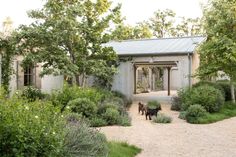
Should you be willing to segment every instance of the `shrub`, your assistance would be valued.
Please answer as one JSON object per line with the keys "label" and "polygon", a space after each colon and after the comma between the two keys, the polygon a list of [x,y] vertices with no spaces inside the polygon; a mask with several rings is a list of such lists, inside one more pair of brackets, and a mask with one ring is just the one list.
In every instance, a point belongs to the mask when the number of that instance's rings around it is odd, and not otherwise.
{"label": "shrub", "polygon": [[122,99],[124,103],[125,108],[130,108],[131,104],[132,104],[132,100],[127,98],[124,94],[118,91],[112,91],[114,97],[117,97]]}
{"label": "shrub", "polygon": [[68,107],[70,107],[71,111],[77,113],[79,113],[86,117],[90,117],[94,116],[97,112],[97,107],[94,102],[93,102],[86,98],[78,98],[73,100],[68,103]]}
{"label": "shrub", "polygon": [[172,122],[172,118],[170,117],[160,113],[160,114],[157,115],[157,117],[153,117],[153,122],[158,123],[171,123]]}
{"label": "shrub", "polygon": [[26,156],[35,157],[39,156],[41,157],[56,156],[60,156],[63,152],[63,146],[64,132],[63,130],[64,122],[63,118],[60,113],[60,110],[56,108],[51,104],[47,102],[39,102],[41,101],[29,102],[24,100],[18,99],[14,99],[10,100],[7,100],[0,105],[0,157],[19,156]]}
{"label": "shrub", "polygon": [[192,123],[197,123],[197,119],[206,115],[207,112],[206,111],[203,106],[196,104],[191,106],[190,106],[186,112],[186,115],[185,115],[187,122]]}
{"label": "shrub", "polygon": [[[224,90],[225,96],[225,101],[231,101],[232,100],[231,97],[231,91],[230,82],[229,81],[225,82],[227,81],[218,81],[216,84],[220,86],[222,86],[220,87]],[[235,86],[235,97],[236,95],[236,84]]]}
{"label": "shrub", "polygon": [[193,88],[200,87],[198,86],[203,86],[208,85],[206,86],[211,86],[221,91],[223,96],[225,97],[225,93],[226,95],[224,88],[220,85],[215,82],[205,81],[201,81],[193,85]]}
{"label": "shrub", "polygon": [[69,123],[66,128],[67,132],[66,133],[64,145],[65,156],[76,157],[104,157],[108,155],[108,144],[106,140],[106,137],[97,130],[93,128],[90,128],[86,123],[82,121],[79,121],[75,123]]}
{"label": "shrub", "polygon": [[219,111],[220,107],[222,106],[224,102],[224,98],[221,92],[213,87],[212,86],[204,85],[205,86],[200,86],[190,89],[192,90],[187,90],[183,93],[182,94],[182,102],[181,107],[183,110],[187,110],[189,106],[196,104],[198,104],[202,106],[209,112],[215,112]]}
{"label": "shrub", "polygon": [[186,120],[186,111],[181,111],[179,114],[179,118],[185,120]]}
{"label": "shrub", "polygon": [[147,103],[147,107],[150,109],[155,109],[160,108],[161,105],[160,104],[158,101],[150,101]]}
{"label": "shrub", "polygon": [[177,97],[173,97],[171,103],[171,110],[177,111],[181,110],[181,98],[176,96]]}
{"label": "shrub", "polygon": [[47,96],[41,92],[41,90],[31,86],[27,87],[22,91],[22,96],[29,100],[30,101],[35,101],[37,99],[43,99]]}
{"label": "shrub", "polygon": [[128,114],[124,114],[126,115],[120,115],[119,119],[118,120],[118,124],[122,126],[131,126],[131,119]]}
{"label": "shrub", "polygon": [[107,108],[105,112],[105,113],[102,114],[102,116],[106,121],[109,125],[111,125],[118,124],[118,123],[120,116],[119,112],[115,109],[113,108]]}
{"label": "shrub", "polygon": [[93,127],[97,127],[106,126],[107,124],[106,120],[101,117],[97,116],[93,117],[90,119],[90,125]]}

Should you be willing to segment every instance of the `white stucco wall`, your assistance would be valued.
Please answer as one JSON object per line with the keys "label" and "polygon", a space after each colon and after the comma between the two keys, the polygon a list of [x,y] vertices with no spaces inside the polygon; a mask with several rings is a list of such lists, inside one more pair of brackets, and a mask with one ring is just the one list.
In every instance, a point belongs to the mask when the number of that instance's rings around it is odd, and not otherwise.
{"label": "white stucco wall", "polygon": [[116,90],[121,92],[127,96],[127,97],[131,98],[133,94],[134,90],[134,70],[133,66],[131,62],[122,62],[118,68],[118,73],[114,76],[113,87],[112,85],[112,90]]}
{"label": "white stucco wall", "polygon": [[42,92],[49,93],[50,93],[54,90],[58,90],[62,89],[64,80],[64,78],[65,77],[61,76],[45,75],[41,80],[41,88]]}
{"label": "white stucco wall", "polygon": [[[132,61],[122,62],[118,68],[118,73],[115,77],[113,84],[113,90],[117,90],[121,92],[130,98],[132,98],[134,90],[134,74],[133,63],[138,62],[149,62],[151,59],[151,57],[133,57]],[[171,78],[170,82],[171,86],[171,90],[177,90],[183,87],[185,87],[189,85],[189,60],[187,55],[183,56],[160,56],[152,57],[154,62],[163,61],[172,61],[176,62],[177,65],[176,69],[175,67],[171,69],[171,74],[170,78]],[[164,89],[167,90],[167,70],[164,70]]]}

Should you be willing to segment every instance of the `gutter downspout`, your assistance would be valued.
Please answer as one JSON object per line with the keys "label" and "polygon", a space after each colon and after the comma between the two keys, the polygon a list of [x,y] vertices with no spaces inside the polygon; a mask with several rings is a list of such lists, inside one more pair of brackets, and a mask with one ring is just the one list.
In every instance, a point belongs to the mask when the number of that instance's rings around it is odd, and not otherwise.
{"label": "gutter downspout", "polygon": [[192,55],[191,57],[190,53],[188,53],[189,67],[188,66],[189,71],[188,78],[189,87],[193,86],[192,85],[191,75],[192,73]]}

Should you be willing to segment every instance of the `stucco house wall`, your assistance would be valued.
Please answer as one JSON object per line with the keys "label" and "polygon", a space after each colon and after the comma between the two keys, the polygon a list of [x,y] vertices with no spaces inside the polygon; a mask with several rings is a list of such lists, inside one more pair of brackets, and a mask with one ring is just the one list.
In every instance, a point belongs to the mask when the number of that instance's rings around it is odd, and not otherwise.
{"label": "stucco house wall", "polygon": [[[50,93],[54,90],[62,89],[64,81],[64,77],[62,76],[46,75],[43,77],[40,76],[40,74],[42,70],[42,64],[36,64],[33,69],[33,86],[34,86],[39,89],[46,93]],[[13,61],[12,65],[14,73],[13,74],[11,77],[10,84],[10,91],[11,91],[10,95],[13,95],[16,90],[19,90],[24,89],[24,71],[22,66],[21,65],[23,58],[22,56],[16,56]]]}
{"label": "stucco house wall", "polygon": [[[132,98],[134,91],[134,69],[133,64],[136,62],[149,62],[152,57],[153,62],[164,61],[172,61],[176,62],[177,66],[178,67],[172,67],[170,74],[170,82],[171,88],[172,90],[176,90],[189,85],[189,72],[191,67],[189,67],[189,59],[187,55],[177,56],[179,55],[175,56],[164,56],[144,57],[133,57],[131,61],[123,62],[122,61],[120,65],[118,68],[118,73],[115,75],[113,84],[112,88],[113,90],[117,90],[123,93],[130,98]],[[167,90],[167,80],[168,75],[167,74],[167,70],[164,70],[164,90]]]}

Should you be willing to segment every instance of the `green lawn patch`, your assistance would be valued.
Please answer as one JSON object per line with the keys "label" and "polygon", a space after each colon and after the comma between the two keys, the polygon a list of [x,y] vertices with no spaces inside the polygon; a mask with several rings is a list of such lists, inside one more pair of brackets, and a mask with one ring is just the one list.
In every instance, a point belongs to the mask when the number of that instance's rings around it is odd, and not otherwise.
{"label": "green lawn patch", "polygon": [[124,142],[109,142],[109,153],[108,157],[134,157],[141,152],[141,149],[133,145],[130,145]]}
{"label": "green lawn patch", "polygon": [[234,104],[231,102],[226,102],[222,107],[219,112],[213,113],[209,113],[205,116],[197,119],[197,123],[202,124],[207,124],[216,122],[222,120],[236,116],[236,104]]}

